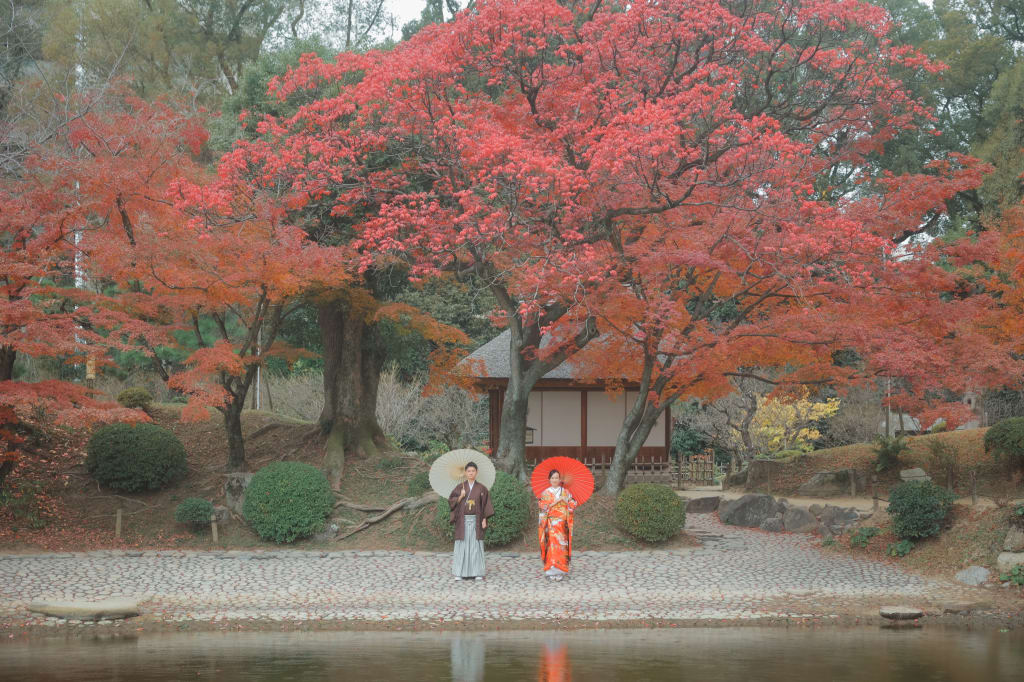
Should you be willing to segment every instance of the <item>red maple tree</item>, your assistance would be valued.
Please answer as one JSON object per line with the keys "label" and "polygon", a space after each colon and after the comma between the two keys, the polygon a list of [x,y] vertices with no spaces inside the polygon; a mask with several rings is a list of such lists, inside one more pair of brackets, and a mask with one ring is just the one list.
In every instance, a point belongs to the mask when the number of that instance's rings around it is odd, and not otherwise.
{"label": "red maple tree", "polygon": [[432,27],[387,53],[341,56],[332,64],[310,57],[274,86],[281,97],[336,88],[337,95],[321,96],[288,119],[262,121],[261,133],[282,143],[277,160],[312,197],[328,196],[336,214],[351,216],[369,264],[391,253],[406,257],[421,276],[444,270],[475,274],[492,289],[511,334],[510,367],[496,456],[508,470],[522,474],[527,396],[538,378],[601,335],[600,351],[589,354],[594,376],[640,382],[645,389],[624,425],[618,467],[625,466],[660,412],[682,394],[712,397],[726,389],[729,374],[765,365],[803,367],[793,380],[808,381],[824,367],[826,339],[833,349],[858,340],[842,328],[812,335],[807,315],[838,322],[838,309],[876,312],[860,336],[888,328],[881,312],[886,286],[912,266],[881,257],[896,242],[920,230],[923,216],[942,211],[942,198],[978,179],[970,160],[957,159],[908,179],[875,174],[871,160],[898,131],[929,123],[928,113],[889,71],[937,70],[922,55],[888,41],[889,16],[868,3],[800,0],[770,6],[675,0],[618,7],[599,2],[482,2],[450,24]]}

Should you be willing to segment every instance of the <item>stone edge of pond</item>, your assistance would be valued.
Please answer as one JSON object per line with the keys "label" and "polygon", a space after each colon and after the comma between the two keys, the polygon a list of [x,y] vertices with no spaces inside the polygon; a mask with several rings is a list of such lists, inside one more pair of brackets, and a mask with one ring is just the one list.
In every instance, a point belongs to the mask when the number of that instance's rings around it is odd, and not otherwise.
{"label": "stone edge of pond", "polygon": [[443,632],[478,631],[484,632],[538,630],[546,631],[755,627],[788,628],[882,628],[886,629],[939,628],[944,630],[991,631],[1024,629],[1024,612],[939,613],[932,611],[920,619],[896,625],[879,616],[840,614],[800,618],[770,617],[747,619],[609,620],[602,621],[571,619],[557,621],[533,619],[507,620],[444,620],[390,621],[334,620],[312,621],[262,619],[165,621],[145,616],[118,621],[74,622],[39,624],[0,623],[0,642],[57,637],[104,637],[117,638],[187,632],[344,632],[348,631]]}

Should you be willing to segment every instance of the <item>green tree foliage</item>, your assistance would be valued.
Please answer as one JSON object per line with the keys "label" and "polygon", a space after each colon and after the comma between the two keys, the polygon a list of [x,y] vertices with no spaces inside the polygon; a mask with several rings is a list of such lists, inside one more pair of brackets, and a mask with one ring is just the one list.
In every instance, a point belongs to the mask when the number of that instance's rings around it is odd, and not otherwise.
{"label": "green tree foliage", "polygon": [[491,490],[491,502],[495,513],[488,521],[484,541],[487,546],[499,546],[506,545],[521,538],[530,522],[533,499],[528,487],[517,478],[499,470]]}

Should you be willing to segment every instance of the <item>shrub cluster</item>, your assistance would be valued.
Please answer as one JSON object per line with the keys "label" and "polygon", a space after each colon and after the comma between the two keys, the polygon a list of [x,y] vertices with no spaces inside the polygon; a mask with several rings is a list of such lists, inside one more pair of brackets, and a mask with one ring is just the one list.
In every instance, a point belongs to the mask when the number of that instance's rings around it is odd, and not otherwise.
{"label": "shrub cluster", "polygon": [[176,522],[183,523],[198,527],[204,526],[210,523],[214,510],[214,505],[210,501],[205,499],[192,497],[184,500],[176,508],[174,517]]}
{"label": "shrub cluster", "polygon": [[328,482],[323,473],[311,465],[300,462],[275,462],[257,471],[246,490],[243,506],[243,516],[260,538],[281,543],[291,542],[298,538],[307,537],[323,529],[325,521],[333,506],[334,498]]}
{"label": "shrub cluster", "polygon": [[906,438],[902,436],[892,437],[880,436],[877,440],[874,450],[876,457],[875,471],[880,473],[887,470],[895,468],[898,464],[899,458],[909,447]]}
{"label": "shrub cluster", "polygon": [[186,473],[186,455],[184,447],[178,438],[169,430],[152,424],[133,424],[119,423],[100,427],[93,434],[87,446],[87,470],[97,481],[113,489],[130,492],[160,489],[183,478]]}
{"label": "shrub cluster", "polygon": [[1013,466],[1024,466],[1024,417],[1013,417],[1001,421],[989,428],[984,437],[984,445],[986,452],[990,453],[997,458],[1006,457]]}
{"label": "shrub cluster", "polygon": [[645,542],[658,542],[666,540],[674,536],[685,526],[685,509],[678,495],[668,486],[646,483],[641,483],[627,487],[618,497],[615,507],[615,521],[627,533]]}
{"label": "shrub cluster", "polygon": [[889,503],[887,510],[892,519],[893,529],[898,538],[912,540],[937,535],[951,510],[955,497],[953,493],[929,481],[908,481],[897,486],[890,492]]}
{"label": "shrub cluster", "polygon": [[127,408],[147,410],[150,404],[153,400],[153,397],[147,389],[140,387],[131,387],[121,391],[117,397],[117,402]]}

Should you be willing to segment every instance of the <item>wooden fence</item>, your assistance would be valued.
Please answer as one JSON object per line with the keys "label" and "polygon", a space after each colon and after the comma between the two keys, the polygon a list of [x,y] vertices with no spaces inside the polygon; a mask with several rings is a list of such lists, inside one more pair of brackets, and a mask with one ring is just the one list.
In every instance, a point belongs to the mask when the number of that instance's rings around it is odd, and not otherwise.
{"label": "wooden fence", "polygon": [[[685,485],[714,485],[716,472],[713,454],[699,454],[677,461],[634,462],[627,470],[627,482],[632,483],[644,482],[661,483],[681,488]],[[611,463],[607,459],[585,458],[581,460],[593,473],[598,482],[606,475]]]}

